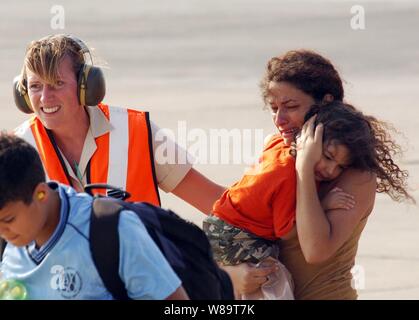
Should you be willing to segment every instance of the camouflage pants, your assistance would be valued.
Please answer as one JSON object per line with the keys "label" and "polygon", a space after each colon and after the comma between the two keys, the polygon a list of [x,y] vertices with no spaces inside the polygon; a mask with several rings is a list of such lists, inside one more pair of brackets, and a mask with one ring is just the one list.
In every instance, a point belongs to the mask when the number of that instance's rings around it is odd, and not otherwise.
{"label": "camouflage pants", "polygon": [[269,257],[272,257],[278,260],[279,248],[277,243],[260,237],[229,224],[215,216],[211,215],[203,221],[203,229],[207,236],[213,251],[214,257],[215,260],[225,265],[236,265],[244,262],[257,263]]}

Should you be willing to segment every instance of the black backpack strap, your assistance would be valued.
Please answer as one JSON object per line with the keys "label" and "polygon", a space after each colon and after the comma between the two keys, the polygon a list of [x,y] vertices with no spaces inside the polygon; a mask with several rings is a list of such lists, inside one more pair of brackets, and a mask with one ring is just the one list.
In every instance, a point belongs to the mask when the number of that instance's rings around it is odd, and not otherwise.
{"label": "black backpack strap", "polygon": [[120,300],[128,300],[129,298],[124,283],[119,275],[119,234],[118,229],[119,215],[123,207],[114,201],[104,198],[96,198],[93,200],[90,224],[90,248],[95,265],[100,276],[105,286],[115,299]]}
{"label": "black backpack strap", "polygon": [[5,250],[5,248],[7,244],[7,242],[2,238],[0,238],[0,263],[2,260],[3,254]]}

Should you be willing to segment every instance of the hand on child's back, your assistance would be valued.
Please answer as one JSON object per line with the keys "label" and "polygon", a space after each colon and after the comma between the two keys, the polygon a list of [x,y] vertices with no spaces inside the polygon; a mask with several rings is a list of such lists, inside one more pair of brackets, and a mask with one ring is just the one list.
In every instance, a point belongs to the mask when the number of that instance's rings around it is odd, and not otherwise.
{"label": "hand on child's back", "polygon": [[340,209],[344,209],[348,210],[353,208],[355,204],[355,201],[353,196],[343,191],[341,188],[336,187],[329,191],[326,195],[322,200],[321,202],[322,206],[325,211],[329,210]]}

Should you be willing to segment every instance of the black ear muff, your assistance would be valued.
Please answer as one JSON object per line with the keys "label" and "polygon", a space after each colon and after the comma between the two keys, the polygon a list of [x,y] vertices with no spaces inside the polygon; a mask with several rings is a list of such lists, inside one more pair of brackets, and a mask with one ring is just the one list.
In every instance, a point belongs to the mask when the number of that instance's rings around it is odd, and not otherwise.
{"label": "black ear muff", "polygon": [[84,64],[81,68],[78,77],[78,93],[79,101],[81,105],[91,106],[95,106],[99,104],[103,99],[105,95],[106,90],[105,79],[103,73],[101,69],[92,65]]}
{"label": "black ear muff", "polygon": [[25,113],[29,114],[33,113],[31,106],[30,100],[28,95],[27,90],[26,80],[23,81],[23,86],[19,84],[20,80],[20,76],[16,76],[13,81],[13,94],[15,103],[19,110]]}

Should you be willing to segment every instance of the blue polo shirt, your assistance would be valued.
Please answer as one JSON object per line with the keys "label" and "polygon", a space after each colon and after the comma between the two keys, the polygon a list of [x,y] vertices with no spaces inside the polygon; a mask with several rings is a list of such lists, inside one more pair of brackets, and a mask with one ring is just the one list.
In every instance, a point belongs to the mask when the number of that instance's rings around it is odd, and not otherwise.
{"label": "blue polo shirt", "polygon": [[[24,247],[16,247],[11,244],[6,246],[1,267],[2,278],[17,280],[25,286],[29,299],[113,299],[112,295],[105,287],[97,271],[92,258],[89,245],[89,234],[92,197],[83,193],[78,193],[70,187],[52,182],[48,184],[59,193],[61,201],[60,218],[59,223],[50,239],[40,248],[36,248],[34,242]],[[165,299],[180,286],[181,282],[147,232],[143,224],[134,212],[123,210],[119,220],[120,256],[119,274],[126,286],[129,297],[133,299]]]}

